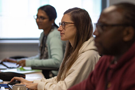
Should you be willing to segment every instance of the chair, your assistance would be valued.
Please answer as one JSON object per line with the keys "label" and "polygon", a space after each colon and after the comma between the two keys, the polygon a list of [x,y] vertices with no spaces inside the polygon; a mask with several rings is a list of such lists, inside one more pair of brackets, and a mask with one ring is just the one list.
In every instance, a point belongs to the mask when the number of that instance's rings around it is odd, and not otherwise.
{"label": "chair", "polygon": [[16,59],[27,58],[27,56],[12,56],[8,58],[12,59]]}
{"label": "chair", "polygon": [[52,77],[57,76],[52,73],[49,73],[53,70],[54,71],[58,71],[59,69],[60,68],[50,67],[37,66],[33,66],[30,68],[35,69],[42,70],[42,72],[46,79],[48,79]]}

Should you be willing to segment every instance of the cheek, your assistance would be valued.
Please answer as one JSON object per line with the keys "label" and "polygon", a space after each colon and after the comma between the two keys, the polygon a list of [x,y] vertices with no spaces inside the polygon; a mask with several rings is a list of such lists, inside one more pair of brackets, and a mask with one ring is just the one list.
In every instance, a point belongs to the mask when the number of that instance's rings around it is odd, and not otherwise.
{"label": "cheek", "polygon": [[41,22],[42,26],[45,27],[51,24],[52,23],[47,20],[43,20],[45,21]]}
{"label": "cheek", "polygon": [[112,41],[111,39],[113,38],[108,34],[103,34],[101,35],[96,37],[95,39],[97,48],[98,48],[99,52],[103,53],[101,52],[103,52],[110,47],[111,47]]}
{"label": "cheek", "polygon": [[66,29],[65,32],[65,36],[68,38],[73,38],[71,39],[75,38],[76,33],[76,29],[74,28],[68,28],[70,29]]}
{"label": "cheek", "polygon": [[44,27],[48,26],[50,24],[47,22],[43,22],[42,25]]}
{"label": "cheek", "polygon": [[102,47],[107,49],[111,47],[112,47],[113,43],[113,37],[112,39],[109,35],[108,37],[102,37],[101,40],[102,40],[101,43]]}
{"label": "cheek", "polygon": [[109,34],[104,37],[101,37],[100,46],[101,44],[101,50],[106,54],[111,54],[111,55],[117,52],[117,49],[118,51],[121,46],[121,39],[123,39],[119,37],[121,36],[119,35],[114,34],[116,35],[111,34],[113,35]]}

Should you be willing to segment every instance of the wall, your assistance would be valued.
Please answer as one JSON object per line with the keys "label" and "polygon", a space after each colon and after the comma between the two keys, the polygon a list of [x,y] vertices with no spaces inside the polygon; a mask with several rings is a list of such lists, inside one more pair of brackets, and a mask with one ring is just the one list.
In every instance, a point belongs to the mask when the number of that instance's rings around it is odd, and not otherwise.
{"label": "wall", "polygon": [[1,60],[7,57],[19,55],[20,56],[33,56],[37,54],[38,52],[38,43],[0,43],[0,60]]}
{"label": "wall", "polygon": [[[0,59],[4,59],[3,58],[17,55],[32,56],[37,54],[38,52],[38,43],[0,43]],[[107,6],[111,5],[115,3],[126,1],[130,2],[135,3],[135,0],[107,0],[108,5]]]}
{"label": "wall", "polygon": [[107,0],[109,1],[109,5],[110,5],[121,2],[128,2],[135,3],[135,0]]}

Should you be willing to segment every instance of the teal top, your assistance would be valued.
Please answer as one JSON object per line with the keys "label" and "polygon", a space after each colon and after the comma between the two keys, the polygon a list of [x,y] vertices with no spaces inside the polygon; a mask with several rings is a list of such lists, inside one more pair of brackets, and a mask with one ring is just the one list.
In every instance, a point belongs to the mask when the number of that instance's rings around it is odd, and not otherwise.
{"label": "teal top", "polygon": [[[52,31],[48,34],[46,42],[48,53],[48,59],[39,59],[40,54],[36,55],[37,56],[27,58],[26,61],[26,66],[38,66],[51,67],[55,67],[59,68],[60,65],[63,59],[65,47],[65,44],[61,39],[59,31],[58,32],[57,28],[52,29],[54,30],[50,30]],[[44,35],[44,32],[42,32],[40,36],[40,41],[39,45],[40,44]],[[58,73],[55,71],[52,72],[56,75]]]}

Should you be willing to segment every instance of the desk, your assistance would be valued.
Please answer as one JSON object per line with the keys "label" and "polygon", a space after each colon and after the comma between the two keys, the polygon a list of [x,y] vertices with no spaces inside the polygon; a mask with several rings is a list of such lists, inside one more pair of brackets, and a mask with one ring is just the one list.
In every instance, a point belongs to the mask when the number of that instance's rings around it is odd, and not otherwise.
{"label": "desk", "polygon": [[[44,77],[44,75],[43,75],[41,70],[30,70],[30,68],[29,67],[24,67],[26,69],[26,71],[18,71],[17,69],[7,69],[7,70],[1,70],[2,72],[18,72],[18,73],[22,73],[26,75],[25,78],[26,80],[32,81],[37,79],[40,79]],[[9,81],[4,81],[4,83],[10,82]],[[27,71],[28,70],[28,71]],[[30,71],[29,70],[30,70]]]}
{"label": "desk", "polygon": [[[4,68],[3,70],[3,66],[0,71],[1,72],[14,72],[21,73],[25,74],[25,79],[31,81],[39,79],[42,79],[44,77],[41,70],[33,70],[29,67],[24,67],[24,69],[22,72],[20,69],[20,72],[17,68],[13,69],[9,69],[5,67]],[[10,82],[9,81],[6,81],[2,82],[2,84],[6,84]],[[2,88],[4,90],[10,90],[8,89],[4,89]],[[4,71],[4,69],[5,69],[5,70]],[[0,89],[1,90],[1,88]]]}
{"label": "desk", "polygon": [[[43,72],[36,72],[32,73],[25,74],[26,76],[26,78],[24,79],[31,81],[38,79],[42,79],[44,77],[42,73]],[[3,84],[6,84],[10,81],[4,81]],[[8,89],[2,89],[5,90],[10,90]],[[0,88],[0,90],[1,90],[1,89]]]}
{"label": "desk", "polygon": [[[21,73],[26,75],[26,80],[34,81],[32,80],[36,79],[40,79],[44,77],[42,73],[42,70],[35,70],[34,68],[34,70],[30,67],[17,68],[11,69],[10,69],[6,67],[2,64],[0,64],[1,65],[0,72],[12,72]],[[5,65],[9,67],[17,67],[16,63],[6,62],[4,62]],[[1,59],[0,61],[1,63]]]}
{"label": "desk", "polygon": [[44,77],[42,73],[43,72],[36,72],[38,73],[34,72],[36,73],[30,73],[26,74],[25,73],[26,77],[25,79],[31,81],[38,79],[42,79]]}

